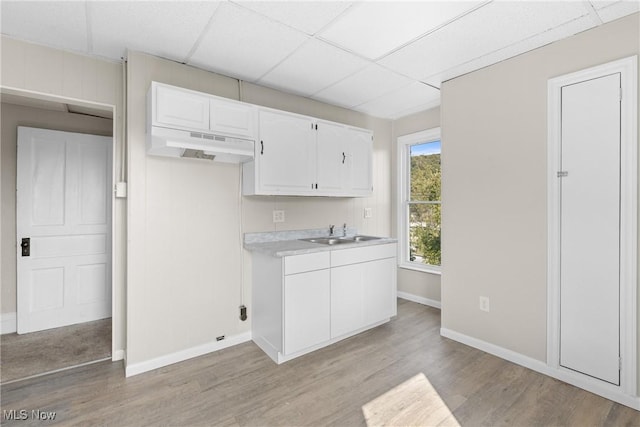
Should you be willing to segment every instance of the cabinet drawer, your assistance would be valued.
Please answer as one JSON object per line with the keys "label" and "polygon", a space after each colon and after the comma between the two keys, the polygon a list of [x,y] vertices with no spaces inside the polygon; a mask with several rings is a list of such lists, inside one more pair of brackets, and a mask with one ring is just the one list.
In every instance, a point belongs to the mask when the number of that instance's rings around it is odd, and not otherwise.
{"label": "cabinet drawer", "polygon": [[319,252],[321,253],[316,253],[300,255],[288,256],[284,257],[284,273],[285,275],[330,268],[330,252]]}
{"label": "cabinet drawer", "polygon": [[361,247],[356,248],[331,251],[331,267],[335,267],[345,265],[370,261],[387,258],[396,257],[397,247],[396,243],[390,243],[392,244],[377,245]]}

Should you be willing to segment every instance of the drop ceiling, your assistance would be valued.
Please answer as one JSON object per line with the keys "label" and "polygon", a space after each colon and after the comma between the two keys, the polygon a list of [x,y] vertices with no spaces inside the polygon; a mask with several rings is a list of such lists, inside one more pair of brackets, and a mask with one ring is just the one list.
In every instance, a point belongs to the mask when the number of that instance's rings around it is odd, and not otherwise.
{"label": "drop ceiling", "polygon": [[127,50],[141,51],[240,79],[380,117],[393,119],[439,105],[442,82],[633,13],[640,9],[639,1],[392,1],[222,1],[53,1],[39,2],[2,0],[0,32],[11,37],[80,53],[117,60],[127,56]]}

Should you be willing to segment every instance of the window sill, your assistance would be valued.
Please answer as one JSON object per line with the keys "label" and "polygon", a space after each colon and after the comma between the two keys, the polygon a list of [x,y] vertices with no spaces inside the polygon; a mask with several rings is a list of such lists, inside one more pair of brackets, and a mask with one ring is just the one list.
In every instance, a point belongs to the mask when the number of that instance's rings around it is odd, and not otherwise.
{"label": "window sill", "polygon": [[410,263],[399,263],[398,268],[422,272],[425,273],[441,276],[442,272],[441,273],[440,267],[434,266],[427,266],[429,265],[422,266]]}

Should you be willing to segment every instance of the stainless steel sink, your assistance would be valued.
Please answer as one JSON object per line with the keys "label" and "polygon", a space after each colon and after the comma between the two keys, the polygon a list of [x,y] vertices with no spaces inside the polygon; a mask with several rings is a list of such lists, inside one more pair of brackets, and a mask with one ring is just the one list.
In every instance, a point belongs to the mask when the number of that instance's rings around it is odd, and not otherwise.
{"label": "stainless steel sink", "polygon": [[300,240],[309,242],[314,243],[329,245],[332,245],[348,243],[353,243],[353,241],[346,240],[339,238],[332,237],[330,238],[312,238],[298,239]]}
{"label": "stainless steel sink", "polygon": [[349,240],[350,240],[358,242],[365,241],[378,240],[382,238],[380,237],[371,236],[359,235],[355,235],[357,236],[347,237],[343,238]]}
{"label": "stainless steel sink", "polygon": [[354,236],[344,237],[324,237],[310,238],[298,239],[300,240],[315,243],[329,245],[334,245],[375,240],[382,239],[379,237],[359,235]]}

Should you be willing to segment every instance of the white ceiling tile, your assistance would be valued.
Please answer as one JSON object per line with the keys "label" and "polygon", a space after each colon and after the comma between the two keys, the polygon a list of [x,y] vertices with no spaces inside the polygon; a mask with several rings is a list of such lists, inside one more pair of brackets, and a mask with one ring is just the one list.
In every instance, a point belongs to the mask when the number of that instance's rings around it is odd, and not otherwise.
{"label": "white ceiling tile", "polygon": [[617,3],[621,3],[623,1],[621,0],[606,1],[600,0],[592,0],[589,2],[593,5],[594,9],[598,10],[612,5]]}
{"label": "white ceiling tile", "polygon": [[283,25],[270,20],[256,13],[229,3],[222,3],[214,16],[212,24],[188,63],[197,66],[249,81],[254,81],[280,62],[308,39],[306,35]]}
{"label": "white ceiling tile", "polygon": [[320,33],[320,37],[356,53],[371,59],[378,58],[427,32],[432,30],[482,3],[483,2],[447,2],[443,1],[417,2],[397,1],[399,2],[362,2],[355,5],[342,15],[331,25]]}
{"label": "white ceiling tile", "polygon": [[371,64],[370,66],[313,95],[314,99],[336,104],[350,108],[374,99],[394,90],[407,86],[411,83],[410,79],[395,73],[375,64]]}
{"label": "white ceiling tile", "polygon": [[445,81],[516,56],[553,42],[573,35],[596,26],[590,16],[586,15],[568,23],[531,37],[467,62],[455,66],[447,70],[435,74],[422,80],[425,82],[440,87],[441,83]]}
{"label": "white ceiling tile", "polygon": [[76,51],[87,52],[88,45],[86,19],[86,8],[84,2],[55,1],[38,1],[34,2],[22,1],[4,1],[0,1],[1,27],[2,33],[8,35],[40,44]]}
{"label": "white ceiling tile", "polygon": [[284,24],[306,33],[312,35],[324,27],[349,7],[353,3],[344,1],[242,1],[237,3],[242,6],[249,8],[259,13]]}
{"label": "white ceiling tile", "polygon": [[272,87],[295,92],[306,96],[315,93],[362,68],[367,65],[367,61],[321,41],[315,39],[311,39],[294,53],[259,80],[259,83]]}
{"label": "white ceiling tile", "polygon": [[128,1],[106,2],[89,2],[93,40],[93,53],[112,58],[119,58],[125,54],[127,48],[179,61],[183,61],[204,29],[220,2],[196,1],[181,2],[177,1]]}
{"label": "white ceiling tile", "polygon": [[355,110],[380,117],[394,118],[439,105],[440,99],[440,91],[422,83],[416,82],[405,87],[354,108]]}
{"label": "white ceiling tile", "polygon": [[619,1],[617,2],[612,2],[607,6],[597,10],[598,14],[605,23],[610,22],[617,19],[639,11],[640,9],[640,1]]}
{"label": "white ceiling tile", "polygon": [[379,61],[383,65],[400,73],[419,79],[450,69],[459,64],[464,63],[561,25],[589,13],[580,2],[520,2],[497,2],[488,4],[444,27],[428,35]]}

